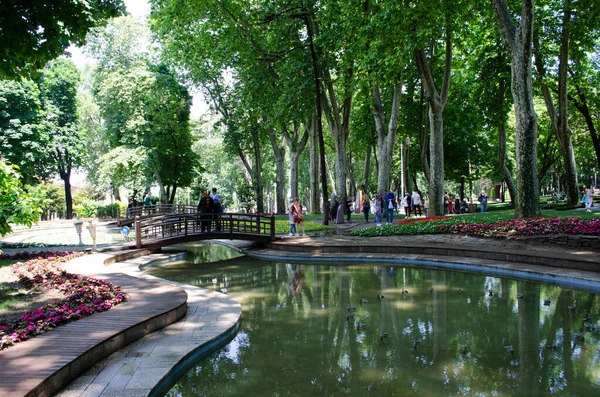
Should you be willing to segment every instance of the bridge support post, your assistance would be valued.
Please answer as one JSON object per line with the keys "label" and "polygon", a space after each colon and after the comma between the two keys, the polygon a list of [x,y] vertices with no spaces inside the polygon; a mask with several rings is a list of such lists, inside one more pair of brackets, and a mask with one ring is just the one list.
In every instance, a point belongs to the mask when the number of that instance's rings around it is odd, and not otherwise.
{"label": "bridge support post", "polygon": [[275,219],[274,215],[271,215],[270,220],[270,235],[271,239],[274,239],[275,237]]}
{"label": "bridge support post", "polygon": [[188,220],[186,216],[184,223],[184,234],[187,238],[188,234]]}
{"label": "bridge support post", "polygon": [[256,226],[256,233],[260,234],[261,230],[260,217],[260,215],[257,215]]}
{"label": "bridge support post", "polygon": [[141,225],[140,221],[139,216],[136,216],[135,219],[135,228],[136,242],[136,246],[138,249],[142,248],[142,238]]}

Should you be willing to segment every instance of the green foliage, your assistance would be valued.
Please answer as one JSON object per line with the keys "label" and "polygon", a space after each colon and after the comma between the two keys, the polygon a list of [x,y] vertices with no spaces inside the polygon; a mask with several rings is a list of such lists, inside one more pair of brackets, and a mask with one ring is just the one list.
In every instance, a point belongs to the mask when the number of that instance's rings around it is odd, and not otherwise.
{"label": "green foliage", "polygon": [[40,69],[50,60],[55,58],[64,53],[70,44],[80,45],[84,43],[87,34],[92,27],[102,24],[108,19],[124,13],[125,8],[122,0],[90,0],[86,1],[72,0],[54,0],[50,2],[45,0],[15,0],[2,3],[0,17],[0,78],[5,77],[14,78],[28,74]]}
{"label": "green foliage", "polygon": [[12,231],[11,224],[31,226],[37,219],[39,213],[39,209],[33,197],[24,191],[20,181],[20,177],[17,172],[18,168],[10,165],[0,159],[0,236],[3,236]]}
{"label": "green foliage", "polygon": [[35,186],[32,190],[32,195],[35,197],[36,201],[40,207],[42,220],[48,220],[52,219],[52,216],[57,215],[60,217],[64,217],[66,213],[66,208],[64,190],[61,186],[53,183],[43,183]]}
{"label": "green foliage", "polygon": [[48,144],[49,138],[44,127],[44,114],[39,97],[40,93],[39,88],[30,80],[14,81],[0,80],[0,146],[5,159],[18,167],[25,184],[31,184],[49,176],[48,170],[45,166],[48,153]]}

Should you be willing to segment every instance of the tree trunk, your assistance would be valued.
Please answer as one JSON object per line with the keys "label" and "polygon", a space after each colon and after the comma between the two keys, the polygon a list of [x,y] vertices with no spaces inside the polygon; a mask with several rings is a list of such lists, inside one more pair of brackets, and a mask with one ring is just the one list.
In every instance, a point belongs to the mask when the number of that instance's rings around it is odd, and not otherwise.
{"label": "tree trunk", "polygon": [[289,148],[290,156],[290,187],[291,197],[299,197],[298,184],[298,161],[300,156],[304,150],[308,141],[309,134],[308,127],[304,132],[300,138],[300,124],[296,124],[291,134],[289,132],[286,127],[284,128],[285,140]]}
{"label": "tree trunk", "polygon": [[73,204],[70,179],[71,173],[70,168],[64,170],[60,171],[60,176],[64,183],[65,200],[66,210],[66,219],[73,219]]}
{"label": "tree trunk", "polygon": [[363,177],[362,186],[362,190],[364,191],[368,191],[369,181],[370,168],[371,156],[371,146],[367,145],[365,159]]}
{"label": "tree trunk", "polygon": [[379,193],[390,189],[390,174],[393,148],[396,141],[396,134],[398,123],[400,103],[402,88],[402,84],[396,84],[393,91],[392,104],[390,118],[387,128],[385,128],[386,120],[384,107],[381,99],[379,87],[375,86],[372,90],[372,95],[374,103],[374,108],[373,112],[377,136],[378,158],[380,162],[380,166],[378,169],[378,182],[377,189]]}
{"label": "tree trunk", "polygon": [[568,104],[567,81],[569,54],[569,42],[570,38],[569,33],[571,14],[570,0],[564,0],[563,29],[562,28],[559,68],[558,100],[559,104],[558,125],[558,138],[564,163],[567,200],[568,204],[573,206],[579,204],[579,190],[577,174],[577,169],[572,139],[572,133],[568,124]]}
{"label": "tree trunk", "polygon": [[[506,164],[506,135],[505,122],[503,117],[500,117],[498,128],[499,143],[498,144],[498,159],[501,172],[506,183],[507,184],[513,205],[516,195],[515,186],[510,172]],[[505,83],[505,79],[501,77],[498,87],[498,109],[503,109]]]}
{"label": "tree trunk", "polygon": [[309,144],[309,161],[310,183],[310,209],[311,213],[316,214],[321,213],[319,193],[319,145],[316,124],[316,119],[314,116],[309,122],[307,129],[310,135]]}
{"label": "tree trunk", "polygon": [[254,182],[255,180],[254,188],[256,195],[257,213],[264,213],[264,199],[262,177],[261,173],[262,165],[260,149],[260,145],[258,137],[258,132],[255,128],[252,134],[254,150],[254,158],[255,164],[254,171]]}
{"label": "tree trunk", "polygon": [[504,0],[490,0],[494,6],[498,24],[506,42],[511,58],[511,86],[514,103],[516,122],[516,144],[517,186],[515,200],[515,218],[521,218],[536,217],[541,215],[538,198],[539,192],[539,185],[537,171],[537,117],[533,105],[532,82],[532,46],[534,13],[533,12],[533,0],[522,0],[522,13],[518,30],[515,25]]}
{"label": "tree trunk", "polygon": [[[323,107],[335,145],[336,172],[335,177],[336,182],[335,186],[337,195],[342,198],[342,202],[347,199],[346,182],[348,173],[347,156],[347,151],[346,147],[349,133],[349,129],[350,113],[352,101],[352,93],[349,88],[345,89],[343,93],[343,102],[340,108],[329,70],[324,70],[324,76],[323,83],[325,87],[321,97]],[[352,70],[348,70],[344,75],[344,79],[349,80],[352,78]]]}
{"label": "tree trunk", "polygon": [[[276,186],[275,193],[276,213],[285,215],[287,206],[286,205],[285,182],[285,169],[284,164],[286,148],[285,147],[285,135],[282,139],[281,145],[278,141],[273,128],[269,128],[267,131],[275,159],[276,169],[276,178],[275,182]],[[293,193],[291,197],[295,197]]]}
{"label": "tree trunk", "polygon": [[421,162],[425,176],[426,180],[430,183],[430,179],[429,154],[429,129],[425,126],[423,113],[427,106],[423,104],[424,91],[423,86],[421,86],[419,103],[418,114],[418,121],[419,143],[419,153]]}
{"label": "tree trunk", "polygon": [[562,157],[562,161],[565,174],[565,186],[568,204],[575,205],[579,202],[579,192],[576,167],[571,135],[568,125],[567,78],[570,12],[569,0],[564,0],[565,6],[563,17],[559,63],[558,97],[559,107],[558,115],[556,110],[550,89],[544,81],[547,77],[544,61],[540,52],[539,39],[538,34],[534,34],[534,43],[535,65],[539,76],[540,86],[545,102],[549,118],[550,118],[552,131],[557,140]]}
{"label": "tree trunk", "polygon": [[327,186],[325,148],[322,127],[322,108],[320,86],[320,72],[318,66],[318,59],[314,44],[313,35],[313,28],[307,15],[305,15],[304,20],[309,40],[309,45],[311,56],[315,89],[316,119],[317,134],[319,139],[320,167],[322,189],[323,205],[323,225],[329,225],[329,215],[328,190]]}
{"label": "tree trunk", "polygon": [[409,161],[410,143],[410,138],[406,137],[403,144],[401,146],[401,167],[402,171],[401,176],[401,184],[400,193],[411,193],[412,191],[410,177]]}
{"label": "tree trunk", "polygon": [[429,181],[430,205],[429,211],[432,216],[444,215],[444,205],[443,201],[444,191],[444,164],[443,141],[443,112],[448,96],[452,66],[452,32],[448,15],[446,18],[445,57],[444,74],[441,91],[438,95],[431,69],[425,58],[425,53],[423,49],[415,49],[414,54],[421,81],[425,91],[429,110],[430,134],[430,143],[429,147],[430,155],[430,159],[429,163],[430,169]]}
{"label": "tree trunk", "polygon": [[590,111],[588,107],[587,102],[584,91],[582,89],[576,82],[575,85],[578,95],[578,101],[573,101],[575,107],[582,115],[585,120],[587,126],[591,137],[598,164],[598,168],[600,171],[600,139],[598,136]]}

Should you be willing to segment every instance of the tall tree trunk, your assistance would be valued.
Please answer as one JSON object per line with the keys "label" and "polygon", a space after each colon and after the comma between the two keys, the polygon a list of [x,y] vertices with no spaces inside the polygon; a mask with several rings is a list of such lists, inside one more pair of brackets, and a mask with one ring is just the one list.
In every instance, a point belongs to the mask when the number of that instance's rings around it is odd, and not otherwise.
{"label": "tall tree trunk", "polygon": [[318,65],[318,57],[315,49],[313,37],[313,28],[308,16],[308,9],[307,11],[307,15],[304,16],[304,22],[307,30],[309,41],[309,45],[313,70],[314,86],[315,84],[316,121],[317,133],[319,140],[320,166],[321,179],[323,203],[323,225],[329,225],[329,210],[327,181],[326,172],[325,149],[322,127],[322,113],[320,85],[320,71]]}
{"label": "tall tree trunk", "polygon": [[66,208],[66,219],[72,219],[73,215],[73,202],[71,188],[70,178],[71,174],[71,169],[67,168],[60,171],[60,176],[64,183],[65,200]]}
{"label": "tall tree trunk", "polygon": [[544,81],[547,77],[546,69],[544,63],[540,50],[539,35],[539,27],[534,36],[534,43],[535,65],[538,73],[540,86],[545,102],[549,118],[550,118],[552,131],[558,142],[563,164],[566,195],[568,204],[575,205],[579,202],[579,192],[575,159],[571,136],[571,132],[568,126],[567,68],[568,66],[568,56],[570,13],[569,0],[564,0],[565,6],[563,17],[559,63],[559,70],[558,93],[559,112],[557,113],[550,89]]}
{"label": "tall tree trunk", "polygon": [[307,128],[310,136],[309,141],[309,162],[310,184],[310,208],[311,213],[316,214],[321,213],[319,193],[320,192],[319,185],[319,145],[316,121],[316,117],[312,117],[309,122]]}
{"label": "tall tree trunk", "polygon": [[427,111],[427,105],[423,105],[424,91],[423,87],[421,84],[418,112],[418,116],[419,148],[419,153],[421,162],[425,176],[426,180],[430,183],[429,150],[430,141],[429,138],[429,128],[426,128],[424,117],[424,111]]}
{"label": "tall tree trunk", "polygon": [[390,174],[393,148],[396,141],[396,134],[398,123],[401,93],[402,91],[402,84],[396,84],[393,91],[392,104],[390,118],[386,128],[386,123],[385,110],[381,98],[379,86],[375,86],[372,90],[372,95],[374,103],[374,108],[373,112],[377,136],[378,158],[380,162],[380,166],[378,169],[378,182],[377,189],[379,193],[390,189]]}
{"label": "tall tree trunk", "polygon": [[597,133],[590,111],[588,107],[586,98],[585,94],[583,90],[579,84],[575,83],[575,87],[577,91],[578,96],[578,100],[572,100],[572,102],[576,108],[582,115],[585,121],[589,131],[591,137],[595,152],[598,165],[598,169],[600,170],[600,139]]}
{"label": "tall tree trunk", "polygon": [[264,202],[263,185],[261,172],[262,166],[260,147],[258,136],[258,132],[255,128],[252,133],[254,154],[254,160],[255,164],[254,171],[254,189],[256,194],[257,212],[260,213],[264,212]]}
{"label": "tall tree trunk", "polygon": [[[506,137],[505,120],[502,114],[499,119],[498,132],[499,139],[498,148],[498,159],[501,172],[506,183],[507,184],[513,205],[514,205],[516,194],[514,182],[511,174],[506,164]],[[505,84],[505,78],[500,78],[498,86],[498,109],[503,109]]]}
{"label": "tall tree trunk", "polygon": [[440,215],[444,215],[444,205],[443,201],[444,191],[444,163],[443,140],[443,111],[447,101],[452,69],[452,39],[453,33],[451,27],[451,22],[447,14],[446,19],[445,56],[444,73],[441,91],[437,91],[431,69],[425,57],[425,53],[423,49],[415,49],[414,54],[421,81],[425,91],[429,110],[430,132],[430,143],[429,147],[430,153],[430,188],[430,212],[432,216]]}
{"label": "tall tree trunk", "polygon": [[366,145],[366,151],[364,167],[362,186],[363,191],[368,191],[369,181],[370,168],[371,156],[371,151],[372,149],[370,145]]}
{"label": "tall tree trunk", "polygon": [[267,132],[275,158],[276,170],[276,177],[275,184],[276,182],[275,197],[276,213],[285,215],[287,206],[286,205],[285,182],[285,168],[284,163],[286,150],[285,141],[285,132],[280,144],[273,128],[268,128]]}
{"label": "tall tree trunk", "polygon": [[558,100],[559,104],[558,125],[558,135],[559,145],[563,156],[566,181],[566,187],[567,201],[569,205],[577,205],[579,202],[579,190],[577,174],[577,169],[572,139],[572,134],[568,122],[568,103],[567,82],[569,55],[569,44],[570,38],[569,34],[571,15],[571,0],[564,0],[563,27],[562,29],[559,68]]}
{"label": "tall tree trunk", "polygon": [[284,132],[285,140],[289,148],[290,156],[290,187],[291,197],[299,197],[298,184],[298,161],[300,156],[304,150],[308,141],[309,134],[308,125],[301,137],[300,135],[300,124],[296,123],[293,127],[291,135],[287,128],[284,128]]}
{"label": "tall tree trunk", "polygon": [[410,143],[410,138],[406,137],[403,144],[401,146],[401,170],[402,168],[401,177],[401,184],[400,193],[411,193],[412,191],[410,177],[409,161]]}
{"label": "tall tree trunk", "polygon": [[539,185],[537,171],[537,117],[533,104],[532,81],[532,49],[534,10],[533,0],[522,0],[522,11],[518,28],[513,21],[507,6],[505,0],[490,0],[494,7],[498,24],[505,40],[511,57],[511,84],[516,120],[516,144],[517,186],[515,200],[515,218],[521,218],[536,217],[541,215],[540,207],[538,199],[539,193]]}
{"label": "tall tree trunk", "polygon": [[[323,108],[328,122],[335,146],[335,158],[336,162],[335,166],[336,192],[343,202],[347,197],[346,185],[348,172],[347,157],[347,150],[346,148],[349,132],[350,113],[352,101],[352,93],[348,83],[342,92],[342,100],[341,109],[338,101],[336,91],[333,85],[333,81],[329,70],[323,70],[324,77],[323,82],[325,87],[321,95]],[[347,82],[352,78],[353,72],[351,69],[344,73],[344,78]]]}

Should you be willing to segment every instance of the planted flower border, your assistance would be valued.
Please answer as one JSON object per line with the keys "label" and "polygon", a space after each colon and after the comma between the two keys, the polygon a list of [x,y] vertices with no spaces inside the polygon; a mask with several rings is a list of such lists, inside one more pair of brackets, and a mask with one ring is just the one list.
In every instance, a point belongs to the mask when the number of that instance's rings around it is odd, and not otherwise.
{"label": "planted flower border", "polygon": [[67,273],[64,269],[63,264],[68,261],[86,254],[79,252],[40,252],[36,257],[25,262],[11,265],[11,269],[19,278],[19,282],[26,286],[31,287],[38,285],[58,290],[65,294],[65,298],[31,311],[26,312],[14,320],[0,322],[0,351],[5,349],[17,343],[48,331],[58,326],[90,315],[96,312],[105,311],[126,300],[126,295],[120,287],[102,280]]}
{"label": "planted flower border", "polygon": [[485,223],[472,221],[468,218],[460,217],[441,217],[434,217],[408,219],[400,221],[395,224],[357,230],[350,233],[350,235],[367,237],[382,236],[450,233],[455,234],[463,234],[477,237],[494,238],[509,238],[513,237],[558,234],[600,236],[600,217],[589,220],[584,220],[578,217],[564,218],[557,217],[549,218],[532,218]]}

